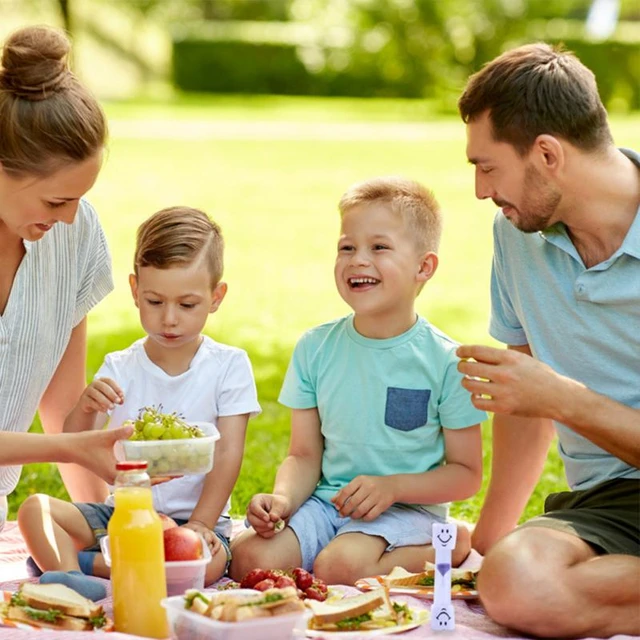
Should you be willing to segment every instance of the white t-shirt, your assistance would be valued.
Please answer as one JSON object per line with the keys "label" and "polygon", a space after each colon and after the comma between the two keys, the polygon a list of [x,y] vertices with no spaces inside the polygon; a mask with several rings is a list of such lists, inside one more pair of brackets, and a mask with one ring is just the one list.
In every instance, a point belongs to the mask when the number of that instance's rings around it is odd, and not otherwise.
{"label": "white t-shirt", "polygon": [[[114,429],[126,420],[136,418],[141,407],[162,405],[162,413],[178,412],[188,422],[209,422],[217,424],[218,417],[247,414],[254,416],[260,413],[255,382],[249,358],[244,350],[216,342],[205,335],[187,371],[177,376],[170,376],[148,358],[144,348],[144,339],[138,340],[127,349],[107,355],[96,377],[109,377],[116,381],[125,393],[124,405],[117,405],[111,412],[109,427]],[[205,475],[189,475],[152,487],[155,510],[175,518],[188,519],[196,505],[202,490]],[[216,529],[230,536],[231,523],[228,514],[231,501],[227,502]],[[106,503],[114,504],[110,495]]]}
{"label": "white t-shirt", "polygon": [[[34,242],[24,241],[26,253],[17,271],[6,307],[0,319],[0,431],[25,432],[29,429],[41,399],[65,352],[73,329],[80,323],[90,310],[112,290],[111,262],[106,240],[95,211],[88,202],[81,199],[75,221],[70,225],[58,223],[39,240]],[[14,489],[20,476],[21,466],[0,466],[0,495],[8,494]]]}

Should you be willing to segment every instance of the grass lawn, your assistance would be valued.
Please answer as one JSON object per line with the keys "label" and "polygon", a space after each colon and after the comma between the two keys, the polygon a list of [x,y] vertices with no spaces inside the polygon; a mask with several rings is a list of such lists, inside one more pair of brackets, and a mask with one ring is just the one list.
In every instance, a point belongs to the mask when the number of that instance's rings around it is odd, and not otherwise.
{"label": "grass lawn", "polygon": [[[241,515],[252,494],[271,489],[276,467],[285,454],[289,435],[288,411],[277,404],[277,397],[293,345],[305,329],[348,312],[334,288],[332,270],[338,227],[337,200],[352,182],[377,175],[402,174],[432,186],[446,214],[438,273],[418,298],[418,311],[459,341],[492,343],[486,332],[489,311],[488,288],[492,248],[491,227],[494,206],[474,199],[473,170],[465,163],[465,127],[454,117],[436,117],[429,105],[419,101],[228,97],[212,98],[196,97],[160,104],[146,102],[106,104],[113,134],[104,170],[89,197],[101,216],[113,254],[116,290],[90,314],[89,375],[95,373],[105,353],[125,347],[142,335],[127,286],[137,225],[157,209],[178,203],[203,208],[222,225],[227,244],[225,277],[230,290],[220,310],[211,318],[206,331],[216,339],[248,350],[256,376],[263,414],[250,423],[244,463],[232,500],[234,515]],[[25,496],[36,491],[66,497],[54,464],[26,466],[18,489],[10,497],[11,515]],[[562,468],[554,449],[524,516],[529,517],[540,511],[544,494],[566,487]],[[640,115],[613,118],[614,137],[624,146],[640,148]],[[453,515],[476,520],[486,488],[472,499],[452,506]],[[490,460],[490,427],[484,424],[485,466],[487,480]]]}

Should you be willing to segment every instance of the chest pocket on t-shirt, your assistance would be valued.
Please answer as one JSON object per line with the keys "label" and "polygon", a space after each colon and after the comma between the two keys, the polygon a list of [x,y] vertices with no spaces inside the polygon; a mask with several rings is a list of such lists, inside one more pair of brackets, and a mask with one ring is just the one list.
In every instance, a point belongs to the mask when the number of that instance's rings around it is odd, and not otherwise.
{"label": "chest pocket on t-shirt", "polygon": [[385,413],[385,424],[390,427],[402,431],[410,431],[423,426],[427,423],[428,413],[428,407],[431,391],[427,389],[407,389],[403,388],[389,387],[387,390],[387,395]]}

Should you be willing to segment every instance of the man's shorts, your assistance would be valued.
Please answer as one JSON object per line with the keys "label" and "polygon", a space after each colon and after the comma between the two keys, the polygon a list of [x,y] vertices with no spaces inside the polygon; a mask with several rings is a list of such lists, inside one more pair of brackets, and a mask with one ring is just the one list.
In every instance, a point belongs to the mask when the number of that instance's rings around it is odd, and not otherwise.
{"label": "man's shorts", "polygon": [[550,494],[545,500],[545,514],[523,523],[520,527],[545,527],[569,533],[580,538],[592,546],[597,554],[623,554],[640,556],[640,479],[614,479],[600,484],[586,490],[570,491]]}
{"label": "man's shorts", "polygon": [[347,533],[363,533],[367,535],[380,537],[386,540],[388,544],[385,551],[390,551],[397,547],[416,545],[425,545],[431,543],[432,523],[441,523],[445,520],[429,512],[415,509],[408,506],[393,505],[374,520],[368,521],[340,516],[335,506],[312,495],[291,518],[288,525],[294,532],[300,545],[302,560],[302,568],[312,572],[315,559],[322,549],[328,545],[335,537]]}
{"label": "man's shorts", "polygon": [[[84,551],[100,552],[100,539],[107,535],[107,529],[108,523],[114,511],[114,507],[103,503],[73,503],[80,511],[91,528],[96,539],[96,543],[85,549]],[[231,553],[230,549],[229,538],[214,529],[215,534],[221,542],[223,548],[226,554],[226,559],[225,574],[231,561]],[[172,518],[180,526],[186,524],[188,520]]]}

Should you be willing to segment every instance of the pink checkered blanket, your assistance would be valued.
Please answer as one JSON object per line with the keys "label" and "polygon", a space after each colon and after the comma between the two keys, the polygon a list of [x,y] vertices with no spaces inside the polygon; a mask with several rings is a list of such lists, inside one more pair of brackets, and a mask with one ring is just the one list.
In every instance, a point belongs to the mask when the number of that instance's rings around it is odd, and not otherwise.
{"label": "pink checkered blanket", "polygon": [[[490,620],[479,602],[470,600],[454,600],[456,628],[454,632],[433,632],[428,623],[417,628],[402,634],[402,638],[425,638],[437,635],[442,639],[449,638],[460,638],[469,640],[498,638],[523,638],[519,634],[497,624]],[[25,562],[28,554],[16,522],[8,522],[0,535],[0,590],[15,591],[23,581],[37,581],[27,577]],[[33,637],[43,640],[53,639],[60,640],[72,640],[95,639],[94,632],[78,632],[39,630],[31,632],[0,627],[0,640],[26,640]],[[430,609],[430,602],[425,600],[409,596],[394,596],[394,599],[407,602],[413,609]],[[108,615],[111,615],[112,605],[110,583],[105,580],[108,596],[101,603]],[[462,566],[469,568],[477,568],[482,560],[474,551]],[[109,634],[109,640],[129,639],[134,640],[135,636],[115,632]],[[348,594],[357,593],[355,587],[342,586],[338,588]],[[366,640],[366,635],[350,633],[348,637],[357,640]],[[235,522],[235,532],[239,531],[243,526],[241,522]],[[629,636],[615,636],[617,640],[629,639]],[[330,633],[326,640],[331,640]]]}

